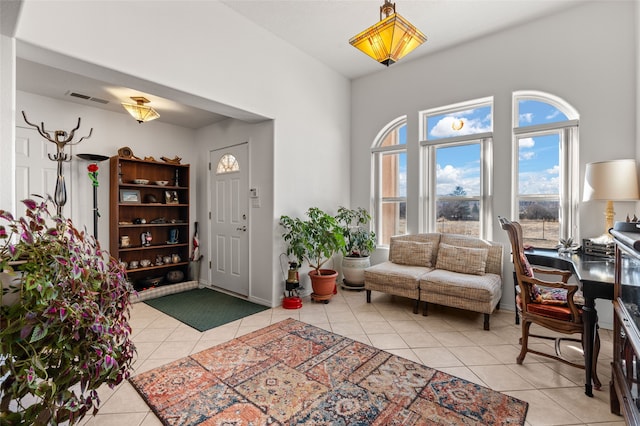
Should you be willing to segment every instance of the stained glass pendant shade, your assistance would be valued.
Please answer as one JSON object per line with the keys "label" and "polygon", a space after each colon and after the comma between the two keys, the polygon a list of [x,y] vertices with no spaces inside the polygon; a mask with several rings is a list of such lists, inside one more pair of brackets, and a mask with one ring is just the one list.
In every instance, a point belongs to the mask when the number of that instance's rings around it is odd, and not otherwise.
{"label": "stained glass pendant shade", "polygon": [[388,66],[396,62],[419,46],[427,40],[426,36],[409,22],[395,11],[395,3],[390,3],[389,0],[385,0],[385,3],[380,8],[380,21],[376,24],[366,29],[349,40],[350,44],[382,64]]}
{"label": "stained glass pendant shade", "polygon": [[130,114],[133,117],[140,123],[150,121],[158,118],[161,116],[151,107],[144,104],[151,102],[149,100],[143,97],[130,97],[137,103],[135,104],[122,103],[122,105]]}

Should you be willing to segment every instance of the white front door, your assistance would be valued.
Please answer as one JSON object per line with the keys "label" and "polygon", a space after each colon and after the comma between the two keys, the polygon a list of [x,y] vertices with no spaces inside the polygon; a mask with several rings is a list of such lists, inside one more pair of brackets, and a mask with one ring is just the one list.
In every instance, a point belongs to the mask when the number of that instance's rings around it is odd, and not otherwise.
{"label": "white front door", "polygon": [[249,280],[248,263],[249,248],[248,215],[249,211],[248,164],[247,142],[239,145],[216,150],[210,152],[211,211],[210,220],[210,277],[212,285],[247,297],[249,293]]}
{"label": "white front door", "polygon": [[[15,140],[16,174],[15,178],[16,184],[16,208],[15,217],[24,216],[25,210],[24,204],[20,201],[29,198],[33,198],[33,195],[37,195],[54,197],[57,178],[57,162],[49,159],[49,154],[56,155],[56,145],[40,136],[36,130],[17,126]],[[71,184],[70,162],[64,162],[63,170],[67,191],[67,201],[62,212],[63,216],[70,217],[70,196]],[[56,214],[56,205],[50,205],[51,214]],[[70,147],[65,152],[71,158]]]}

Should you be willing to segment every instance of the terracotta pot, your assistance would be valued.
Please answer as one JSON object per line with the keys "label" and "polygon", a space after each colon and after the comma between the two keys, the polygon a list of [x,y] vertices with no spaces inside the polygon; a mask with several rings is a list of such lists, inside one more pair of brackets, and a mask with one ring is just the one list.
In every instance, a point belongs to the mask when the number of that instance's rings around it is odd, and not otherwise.
{"label": "terracotta pot", "polygon": [[313,292],[311,296],[312,299],[318,301],[325,301],[325,304],[335,294],[336,286],[336,282],[338,275],[337,271],[328,269],[320,269],[321,275],[318,275],[315,270],[310,271],[309,274],[311,280]]}

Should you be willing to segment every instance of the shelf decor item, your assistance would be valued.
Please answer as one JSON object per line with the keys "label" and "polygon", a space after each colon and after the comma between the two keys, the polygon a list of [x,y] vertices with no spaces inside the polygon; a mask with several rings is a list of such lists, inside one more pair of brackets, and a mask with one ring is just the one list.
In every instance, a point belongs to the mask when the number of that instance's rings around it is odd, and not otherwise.
{"label": "shelf decor item", "polygon": [[140,203],[140,192],[139,190],[127,189],[121,189],[120,192],[120,202],[123,203]]}

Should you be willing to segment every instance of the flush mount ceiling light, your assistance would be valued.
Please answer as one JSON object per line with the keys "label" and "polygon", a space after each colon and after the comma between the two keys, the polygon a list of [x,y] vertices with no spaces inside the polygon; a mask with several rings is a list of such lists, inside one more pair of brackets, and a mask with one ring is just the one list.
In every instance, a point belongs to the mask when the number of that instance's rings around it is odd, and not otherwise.
{"label": "flush mount ceiling light", "polygon": [[409,22],[395,11],[395,3],[385,0],[384,4],[380,8],[380,22],[368,28],[350,39],[349,43],[382,64],[388,66],[394,63],[412,51],[427,40],[426,36]]}
{"label": "flush mount ceiling light", "polygon": [[150,121],[160,117],[159,113],[149,106],[145,106],[145,104],[150,102],[149,100],[143,97],[130,97],[137,103],[135,104],[122,103],[122,106],[140,123]]}

